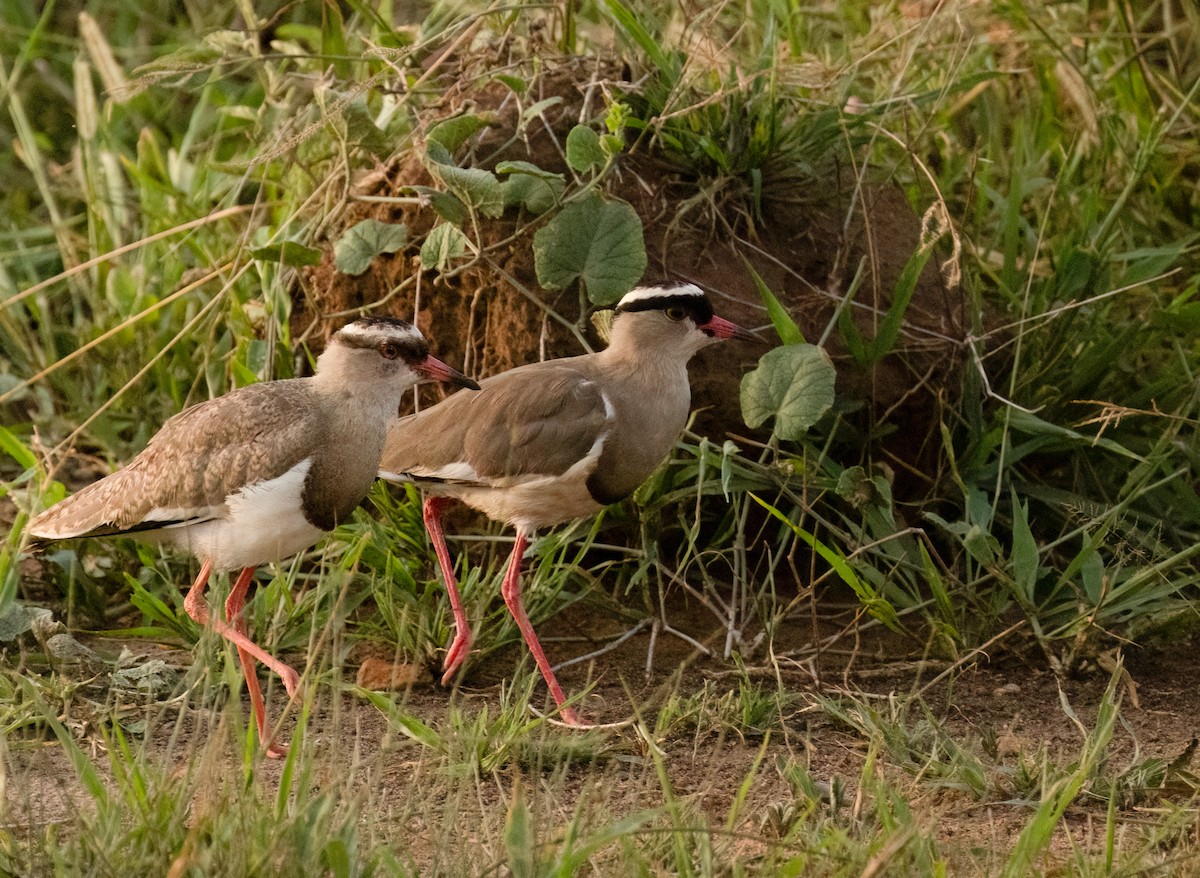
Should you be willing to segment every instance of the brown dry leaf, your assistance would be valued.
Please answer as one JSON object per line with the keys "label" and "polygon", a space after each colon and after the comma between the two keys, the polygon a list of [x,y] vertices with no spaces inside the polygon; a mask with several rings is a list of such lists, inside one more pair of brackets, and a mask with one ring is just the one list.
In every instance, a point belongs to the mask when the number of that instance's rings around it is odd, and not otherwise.
{"label": "brown dry leaf", "polygon": [[393,662],[374,657],[367,657],[361,664],[356,676],[356,684],[363,688],[376,691],[395,691],[402,690],[414,685],[429,682],[431,678],[428,669],[423,665],[399,661]]}

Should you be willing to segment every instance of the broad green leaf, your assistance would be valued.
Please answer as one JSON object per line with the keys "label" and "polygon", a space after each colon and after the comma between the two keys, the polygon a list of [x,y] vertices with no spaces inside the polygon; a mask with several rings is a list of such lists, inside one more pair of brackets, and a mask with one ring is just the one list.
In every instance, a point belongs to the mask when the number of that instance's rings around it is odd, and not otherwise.
{"label": "broad green leaf", "polygon": [[375,117],[366,102],[361,100],[350,103],[343,108],[342,115],[345,122],[347,139],[377,157],[383,158],[395,149],[395,139],[375,123]]}
{"label": "broad green leaf", "polygon": [[428,200],[429,204],[442,219],[461,227],[469,217],[469,212],[463,202],[454,195],[436,188],[424,186],[409,186],[408,190]]}
{"label": "broad green leaf", "polygon": [[498,164],[495,172],[508,177],[503,183],[505,203],[507,207],[521,205],[534,214],[541,214],[553,207],[558,201],[565,187],[562,175],[545,171],[531,163],[522,161],[509,161]]}
{"label": "broad green leaf", "polygon": [[534,177],[538,179],[550,182],[555,181],[561,183],[565,180],[561,173],[547,171],[530,162],[517,160],[499,162],[496,166],[495,170],[498,175],[522,175]]}
{"label": "broad green leaf", "polygon": [[499,217],[504,208],[504,197],[501,183],[493,173],[479,168],[461,168],[454,164],[449,153],[443,145],[435,141],[427,144],[426,166],[451,192],[472,208],[489,217]]}
{"label": "broad green leaf", "polygon": [[524,94],[528,89],[528,83],[524,80],[518,77],[507,74],[498,73],[493,76],[494,80],[500,82],[505,85],[517,94]]}
{"label": "broad green leaf", "polygon": [[979,524],[970,524],[965,521],[949,521],[932,512],[925,512],[923,516],[958,538],[972,559],[985,566],[994,564],[1001,553],[1001,548],[998,540]]}
{"label": "broad green leaf", "polygon": [[344,22],[341,9],[335,5],[322,8],[322,18],[320,52],[325,58],[330,59],[339,79],[349,79],[353,74],[351,69],[350,52],[347,45]]}
{"label": "broad green leaf", "polygon": [[495,114],[490,113],[481,115],[465,114],[444,120],[434,125],[426,136],[426,142],[438,143],[444,147],[448,153],[453,153],[469,138],[480,131],[495,124]]}
{"label": "broad green leaf", "polygon": [[585,125],[576,125],[568,134],[566,141],[566,154],[568,163],[573,170],[581,173],[604,165],[607,156],[601,144],[600,137],[595,130]]}
{"label": "broad green leaf", "polygon": [[434,729],[410,714],[382,693],[356,686],[348,686],[347,690],[363,698],[383,713],[389,724],[389,728],[393,728],[412,740],[435,751],[445,752],[445,743],[441,735]]}
{"label": "broad green leaf", "polygon": [[518,782],[515,786],[513,797],[507,816],[504,833],[504,843],[507,855],[506,864],[513,878],[535,878],[538,874],[536,855],[536,834],[532,825],[533,820],[529,809],[525,804],[522,786]]}
{"label": "broad green leaf", "polygon": [[1147,281],[1168,271],[1181,260],[1187,249],[1195,244],[1196,236],[1190,236],[1165,246],[1141,248],[1115,255],[1112,262],[1120,261],[1129,263],[1127,269],[1122,273],[1118,282],[1120,286],[1130,286]]}
{"label": "broad green leaf", "polygon": [[[1043,440],[1043,444],[1037,445],[1039,449],[1052,443],[1064,447],[1097,446],[1135,461],[1142,461],[1140,456],[1113,440],[1102,437],[1087,436],[1069,428],[1046,421],[1035,414],[1014,408],[1009,414],[1009,425],[1015,431]],[[1012,463],[1011,457],[1005,462]]]}
{"label": "broad green leaf", "polygon": [[1174,335],[1184,335],[1193,334],[1200,331],[1200,302],[1173,302],[1170,307],[1152,315],[1151,320],[1155,329]]}
{"label": "broad green leaf", "polygon": [[1054,274],[1054,278],[1057,289],[1056,295],[1064,300],[1072,299],[1086,289],[1091,287],[1101,266],[1100,259],[1097,254],[1076,248],[1070,248],[1059,260]]}
{"label": "broad green leaf", "polygon": [[519,130],[524,130],[529,123],[534,119],[540,117],[549,108],[563,103],[563,98],[560,96],[552,96],[536,102],[524,110],[521,114],[518,125]]}
{"label": "broad green leaf", "polygon": [[917,543],[921,561],[921,569],[938,610],[938,623],[949,636],[957,640],[960,634],[952,621],[959,617],[955,604],[956,598],[952,597],[940,569],[934,562],[927,549],[923,543]]}
{"label": "broad green leaf", "polygon": [[321,857],[322,863],[334,878],[346,878],[357,873],[352,864],[353,862],[349,848],[344,840],[339,837],[327,842],[322,850]]}
{"label": "broad green leaf", "polygon": [[251,249],[251,257],[262,262],[279,263],[292,267],[312,266],[320,264],[322,257],[321,251],[295,241],[284,241]]}
{"label": "broad green leaf", "polygon": [[448,223],[442,223],[432,229],[421,247],[420,256],[423,267],[444,270],[453,260],[463,256],[467,249],[467,239],[464,233],[455,225]]}
{"label": "broad green leaf", "polygon": [[1001,550],[997,539],[979,524],[971,524],[965,531],[962,538],[963,546],[971,557],[984,566],[991,566],[996,562]]}
{"label": "broad green leaf", "polygon": [[582,283],[591,302],[597,305],[610,305],[631,289],[645,271],[647,262],[641,222],[633,208],[624,201],[607,201],[595,194],[567,206],[535,234],[533,245],[538,282],[548,289],[561,289],[577,279]]}
{"label": "broad green leaf", "polygon": [[865,279],[867,271],[867,260],[861,260],[854,276],[845,293],[844,300],[839,307],[837,320],[839,329],[849,353],[858,365],[867,363],[871,354],[854,320],[853,302]]}
{"label": "broad green leaf", "polygon": [[834,397],[835,369],[825,352],[819,347],[809,344],[780,346],[768,352],[760,360],[757,368],[743,377],[741,385],[741,402],[744,421],[749,427],[756,428],[775,417],[774,433],[782,439],[799,439],[832,407]]}
{"label": "broad green leaf", "polygon": [[555,186],[537,178],[525,176],[515,176],[503,182],[505,206],[521,206],[534,215],[541,215],[555,206],[563,189],[562,185]]}
{"label": "broad green leaf", "polygon": [[862,466],[853,466],[842,471],[836,484],[835,493],[840,497],[848,501],[853,508],[858,509],[879,499],[877,490],[874,482]]}
{"label": "broad green leaf", "polygon": [[275,41],[295,44],[288,47],[299,51],[304,51],[314,53],[318,52],[321,44],[321,30],[319,25],[311,25],[298,22],[281,22],[275,30]]}
{"label": "broad green leaf", "polygon": [[334,260],[336,268],[343,273],[354,276],[363,274],[369,267],[373,258],[380,253],[393,253],[403,247],[407,240],[407,229],[405,225],[384,223],[374,219],[368,219],[360,222],[345,232],[334,245]]}
{"label": "broad green leaf", "polygon": [[876,362],[892,351],[903,327],[903,322],[920,276],[933,252],[937,239],[931,239],[918,248],[907,261],[899,276],[893,293],[892,302],[874,337],[867,345],[867,362]]}
{"label": "broad green leaf", "polygon": [[[1081,580],[1083,587],[1083,592],[1093,606],[1099,606],[1106,595],[1107,589],[1104,560],[1099,552],[1092,548],[1084,558],[1081,565]],[[1089,548],[1085,546],[1085,551]]]}

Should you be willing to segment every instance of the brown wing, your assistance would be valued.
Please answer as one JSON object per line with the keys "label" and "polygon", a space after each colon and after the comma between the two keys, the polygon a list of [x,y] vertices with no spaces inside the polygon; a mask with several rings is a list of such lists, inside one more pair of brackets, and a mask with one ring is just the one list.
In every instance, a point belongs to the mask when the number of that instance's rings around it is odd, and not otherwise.
{"label": "brown wing", "polygon": [[599,388],[577,369],[551,361],[519,368],[482,381],[479,392],[460,392],[432,408],[400,421],[391,428],[381,466],[382,475],[394,474],[420,480],[489,485],[532,477],[560,475],[589,454],[608,426],[606,402]]}
{"label": "brown wing", "polygon": [[223,514],[226,497],[244,486],[278,477],[308,457],[326,428],[317,415],[318,408],[304,403],[309,392],[303,378],[252,385],[184,410],[167,421],[142,452],[124,468],[87,487],[39,515],[28,527],[33,536],[50,539],[110,534],[203,521]]}

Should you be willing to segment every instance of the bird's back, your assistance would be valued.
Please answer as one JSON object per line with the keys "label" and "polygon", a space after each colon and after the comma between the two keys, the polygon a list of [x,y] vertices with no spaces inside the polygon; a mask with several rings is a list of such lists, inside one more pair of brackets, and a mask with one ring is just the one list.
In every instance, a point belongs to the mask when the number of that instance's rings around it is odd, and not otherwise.
{"label": "bird's back", "polygon": [[252,385],[188,408],[168,420],[145,448],[124,468],[86,487],[38,516],[28,527],[31,534],[46,540],[134,532],[177,522],[217,516],[230,493],[250,483],[282,474],[304,459],[302,436],[314,425],[294,415],[308,396],[302,379]]}
{"label": "bird's back", "polygon": [[380,469],[384,479],[414,481],[436,494],[456,497],[491,516],[527,530],[589,515],[629,494],[660,464],[685,424],[689,399],[685,370],[680,369],[674,384],[649,395],[642,392],[636,369],[624,372],[607,368],[602,355],[596,354],[531,364],[484,380],[478,393],[459,393],[427,410],[396,422],[390,429]]}

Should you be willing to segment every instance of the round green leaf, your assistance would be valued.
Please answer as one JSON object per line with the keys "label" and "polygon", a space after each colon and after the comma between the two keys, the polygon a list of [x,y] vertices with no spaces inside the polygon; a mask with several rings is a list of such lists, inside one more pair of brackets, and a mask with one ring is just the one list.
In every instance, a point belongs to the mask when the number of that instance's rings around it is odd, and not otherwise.
{"label": "round green leaf", "polygon": [[744,421],[750,428],[757,428],[773,417],[775,434],[783,439],[799,439],[831,408],[834,398],[835,370],[826,353],[819,347],[809,344],[793,344],[779,347],[767,352],[760,360],[757,368],[743,377],[741,387],[741,402]]}
{"label": "round green leaf", "polygon": [[506,176],[503,185],[506,206],[522,206],[533,214],[541,214],[556,205],[565,187],[562,175],[545,171],[532,163],[521,161],[504,161],[495,166],[497,175]]}
{"label": "round green leaf", "polygon": [[578,172],[583,172],[602,165],[606,162],[606,155],[597,132],[586,125],[576,125],[568,134],[566,141],[566,155],[568,163],[572,169]]}
{"label": "round green leaf", "polygon": [[443,270],[455,259],[463,256],[467,248],[467,238],[458,227],[449,223],[442,223],[431,230],[421,248],[420,254],[422,265],[427,268]]}
{"label": "round green leaf", "polygon": [[448,190],[472,208],[489,217],[500,217],[504,208],[504,196],[500,181],[489,171],[477,168],[462,168],[455,165],[449,152],[439,142],[431,141],[427,143],[425,167],[445,185]]}
{"label": "round green leaf", "polygon": [[548,289],[562,289],[576,279],[581,281],[591,302],[597,305],[611,304],[632,288],[644,273],[647,263],[641,221],[634,209],[624,201],[606,201],[596,194],[567,206],[535,234],[533,244],[536,271],[539,283]]}
{"label": "round green leaf", "polygon": [[363,274],[368,268],[373,258],[380,253],[393,253],[403,247],[407,239],[407,230],[405,225],[384,223],[374,219],[367,219],[358,223],[345,232],[334,246],[334,260],[336,268],[343,273],[355,276]]}
{"label": "round green leaf", "polygon": [[484,114],[464,114],[443,120],[432,127],[426,136],[427,141],[440,143],[449,152],[454,152],[470,137],[487,127],[496,124],[496,113],[486,113]]}

